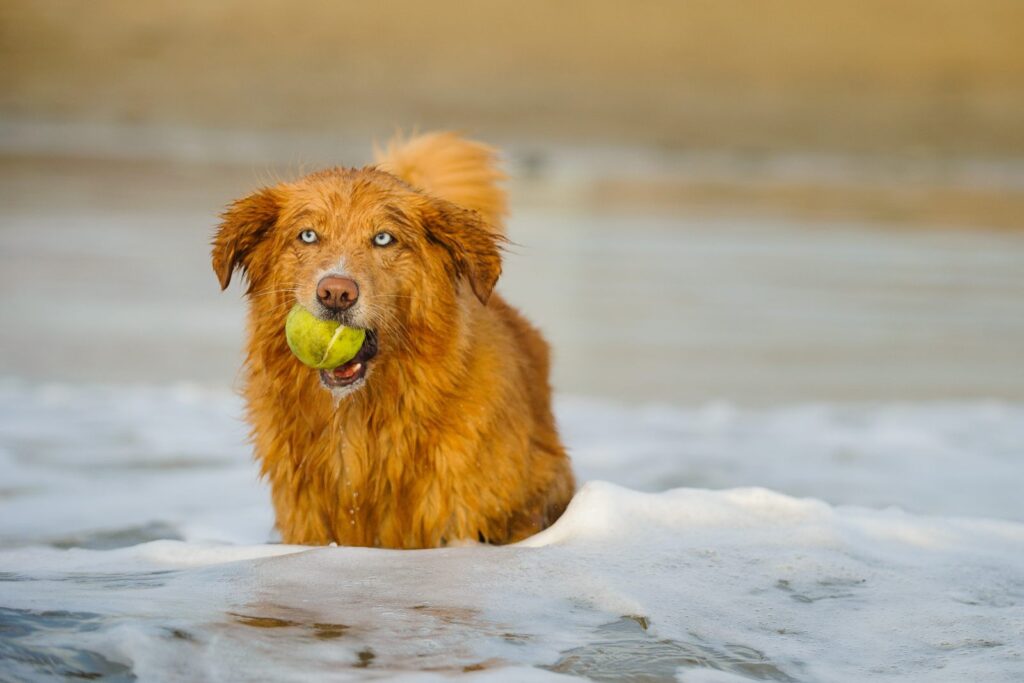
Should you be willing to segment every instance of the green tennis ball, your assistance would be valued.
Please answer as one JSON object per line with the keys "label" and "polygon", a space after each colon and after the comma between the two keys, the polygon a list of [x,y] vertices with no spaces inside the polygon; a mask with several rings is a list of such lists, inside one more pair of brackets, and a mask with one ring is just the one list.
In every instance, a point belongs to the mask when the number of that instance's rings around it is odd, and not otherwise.
{"label": "green tennis ball", "polygon": [[286,338],[290,349],[299,360],[306,365],[318,369],[333,369],[346,363],[356,356],[362,346],[365,336],[365,330],[346,326],[334,321],[322,320],[314,315],[301,305],[296,304],[288,314],[285,327]]}

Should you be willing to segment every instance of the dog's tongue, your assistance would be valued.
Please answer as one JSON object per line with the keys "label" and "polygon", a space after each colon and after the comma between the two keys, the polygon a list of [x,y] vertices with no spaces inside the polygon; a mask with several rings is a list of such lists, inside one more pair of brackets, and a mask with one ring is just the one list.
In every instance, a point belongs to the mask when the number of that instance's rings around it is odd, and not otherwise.
{"label": "dog's tongue", "polygon": [[355,376],[360,370],[362,366],[362,362],[351,361],[348,363],[338,367],[331,371],[334,377],[341,379],[349,379]]}

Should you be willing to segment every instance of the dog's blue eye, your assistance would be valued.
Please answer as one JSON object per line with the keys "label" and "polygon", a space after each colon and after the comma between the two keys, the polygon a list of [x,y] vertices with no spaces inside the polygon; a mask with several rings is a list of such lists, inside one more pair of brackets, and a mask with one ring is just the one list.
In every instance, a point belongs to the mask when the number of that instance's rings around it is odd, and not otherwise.
{"label": "dog's blue eye", "polygon": [[318,236],[315,230],[307,229],[300,232],[299,237],[301,241],[307,244],[312,244],[318,242]]}
{"label": "dog's blue eye", "polygon": [[386,246],[390,244],[394,241],[394,237],[390,233],[386,232],[380,232],[374,236],[373,241],[375,245],[381,247]]}

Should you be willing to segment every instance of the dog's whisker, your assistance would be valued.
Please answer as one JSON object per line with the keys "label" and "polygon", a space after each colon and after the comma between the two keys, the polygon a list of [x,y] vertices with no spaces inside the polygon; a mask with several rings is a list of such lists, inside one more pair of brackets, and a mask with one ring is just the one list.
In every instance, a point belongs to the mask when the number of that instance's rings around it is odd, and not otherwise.
{"label": "dog's whisker", "polygon": [[386,318],[377,318],[374,322],[379,334],[383,336],[389,343],[396,344],[403,346],[410,340],[407,331],[397,326],[394,321]]}
{"label": "dog's whisker", "polygon": [[391,309],[370,303],[367,306],[367,312],[377,320],[389,335],[398,331],[404,339],[409,336],[408,329],[404,321],[398,318],[396,312]]}
{"label": "dog's whisker", "polygon": [[405,339],[409,337],[408,331],[404,323],[395,318],[391,318],[383,317],[381,320],[386,328],[389,336]]}
{"label": "dog's whisker", "polygon": [[272,315],[284,314],[294,306],[293,301],[283,301],[272,304],[266,309],[266,313]]}
{"label": "dog's whisker", "polygon": [[386,312],[377,312],[374,316],[375,320],[383,331],[390,336],[400,337],[404,339],[410,337],[409,331],[405,322]]}
{"label": "dog's whisker", "polygon": [[285,289],[268,291],[266,290],[250,294],[249,297],[253,299],[268,296],[291,293],[294,294],[300,290],[297,288],[293,288],[289,289]]}
{"label": "dog's whisker", "polygon": [[289,296],[285,293],[275,293],[274,299],[270,301],[263,300],[260,304],[281,305],[294,305],[296,302],[294,297]]}
{"label": "dog's whisker", "polygon": [[259,290],[253,293],[254,295],[258,295],[270,293],[291,292],[297,291],[301,288],[297,286],[288,286],[290,287],[271,288],[267,288]]}

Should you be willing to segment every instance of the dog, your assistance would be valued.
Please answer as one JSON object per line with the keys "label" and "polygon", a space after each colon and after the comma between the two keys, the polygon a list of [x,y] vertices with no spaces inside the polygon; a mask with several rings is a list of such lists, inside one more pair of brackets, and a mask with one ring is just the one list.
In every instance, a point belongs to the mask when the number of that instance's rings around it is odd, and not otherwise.
{"label": "dog", "polygon": [[[395,140],[375,154],[376,164],[358,169],[335,167],[262,189],[230,204],[213,238],[212,266],[224,290],[239,269],[248,279],[248,334],[243,389],[255,455],[271,488],[277,527],[285,544],[428,548],[468,542],[511,544],[544,529],[559,517],[575,491],[574,478],[552,414],[548,346],[538,330],[493,290],[501,272],[505,200],[494,149],[443,131]],[[296,302],[322,318],[367,331],[358,355],[340,368],[318,371],[302,365],[290,352],[284,333],[285,317]]]}

